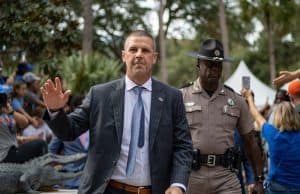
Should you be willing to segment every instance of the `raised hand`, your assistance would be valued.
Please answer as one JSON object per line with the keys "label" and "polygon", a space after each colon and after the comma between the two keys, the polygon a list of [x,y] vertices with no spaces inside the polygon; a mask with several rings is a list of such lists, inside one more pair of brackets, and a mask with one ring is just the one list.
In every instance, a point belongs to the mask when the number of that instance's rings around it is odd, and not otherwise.
{"label": "raised hand", "polygon": [[253,99],[253,97],[251,93],[251,90],[248,90],[244,88],[242,88],[240,92],[242,96],[246,98],[247,100],[252,99]]}
{"label": "raised hand", "polygon": [[290,72],[291,71],[280,71],[279,76],[277,77],[272,81],[274,85],[279,86],[291,81],[299,77],[300,73],[300,69],[298,69],[298,70]]}
{"label": "raised hand", "polygon": [[44,85],[40,88],[43,98],[44,102],[48,109],[53,110],[57,110],[63,108],[66,104],[71,93],[70,89],[64,92],[63,93],[61,82],[59,78],[57,76],[55,79],[55,83],[53,83],[53,81],[49,79],[46,81]]}

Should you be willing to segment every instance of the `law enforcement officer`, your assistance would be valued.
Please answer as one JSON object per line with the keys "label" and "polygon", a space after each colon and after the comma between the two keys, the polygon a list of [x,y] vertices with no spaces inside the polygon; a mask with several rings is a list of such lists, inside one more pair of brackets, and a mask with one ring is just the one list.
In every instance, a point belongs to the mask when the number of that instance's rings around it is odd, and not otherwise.
{"label": "law enforcement officer", "polygon": [[222,62],[231,60],[224,58],[223,46],[217,39],[208,39],[203,42],[199,52],[190,54],[198,59],[197,64],[199,74],[199,78],[191,85],[182,89],[186,110],[188,120],[192,136],[194,147],[194,152],[193,171],[190,177],[188,192],[190,194],[240,194],[241,190],[239,182],[235,173],[239,157],[237,151],[233,148],[234,144],[234,130],[236,127],[245,143],[245,150],[251,162],[256,178],[255,189],[258,194],[263,193],[262,183],[264,178],[263,175],[263,163],[260,151],[255,139],[253,132],[253,120],[251,116],[247,105],[245,99],[238,95],[231,89],[220,82],[222,71]]}

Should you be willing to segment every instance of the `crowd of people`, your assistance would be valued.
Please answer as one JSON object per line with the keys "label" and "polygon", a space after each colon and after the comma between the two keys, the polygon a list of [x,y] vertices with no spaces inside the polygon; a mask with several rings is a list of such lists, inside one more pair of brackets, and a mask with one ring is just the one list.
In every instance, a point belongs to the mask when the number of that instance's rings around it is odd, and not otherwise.
{"label": "crowd of people", "polygon": [[[13,75],[7,77],[1,74],[0,79],[1,80],[0,89],[0,162],[23,163],[32,159],[43,155],[47,153],[62,154],[69,155],[77,153],[86,153],[89,142],[89,138],[87,134],[84,134],[77,139],[71,142],[64,142],[57,138],[53,133],[47,123],[47,117],[45,116],[46,108],[40,94],[41,78],[34,73],[33,65],[23,62],[18,64],[17,68]],[[82,103],[83,96],[71,96],[64,108],[66,112],[71,112],[79,105]],[[60,170],[66,171],[77,172],[83,170],[85,162],[84,160],[79,162],[66,165]],[[65,182],[63,186],[65,188],[78,188],[79,184],[79,177]],[[2,63],[0,70],[2,73],[3,69],[3,65]]]}
{"label": "crowd of people", "polygon": [[70,90],[64,89],[62,77],[50,78],[41,86],[41,78],[33,72],[33,65],[20,62],[14,76],[6,77],[1,74],[0,101],[0,162],[8,162],[21,163],[49,152],[57,154],[72,154],[80,152],[88,153],[87,161],[66,166],[62,170],[71,171],[85,170],[81,178],[65,182],[64,188],[79,188],[79,194],[128,194],[132,193],[149,194],[180,194],[185,193],[194,194],[287,193],[300,193],[300,83],[300,69],[292,72],[284,71],[272,83],[278,87],[289,82],[287,91],[281,89],[277,91],[274,103],[258,109],[254,101],[255,91],[241,87],[241,96],[221,82],[223,63],[232,61],[225,57],[222,43],[215,39],[206,39],[200,46],[199,51],[190,54],[196,61],[195,69],[199,76],[190,84],[179,90],[160,82],[152,77],[152,69],[157,60],[156,46],[153,37],[146,31],[138,30],[131,33],[126,39],[122,53],[122,60],[126,66],[126,73],[123,78],[106,83],[92,86],[87,96],[72,96]]}

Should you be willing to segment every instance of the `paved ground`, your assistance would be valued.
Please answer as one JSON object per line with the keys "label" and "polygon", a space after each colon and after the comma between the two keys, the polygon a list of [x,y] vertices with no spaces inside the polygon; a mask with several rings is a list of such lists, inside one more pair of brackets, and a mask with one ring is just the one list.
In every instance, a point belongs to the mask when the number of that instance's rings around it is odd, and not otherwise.
{"label": "paved ground", "polygon": [[52,192],[41,192],[41,194],[77,194],[77,190],[62,190],[64,189],[54,192],[50,191]]}

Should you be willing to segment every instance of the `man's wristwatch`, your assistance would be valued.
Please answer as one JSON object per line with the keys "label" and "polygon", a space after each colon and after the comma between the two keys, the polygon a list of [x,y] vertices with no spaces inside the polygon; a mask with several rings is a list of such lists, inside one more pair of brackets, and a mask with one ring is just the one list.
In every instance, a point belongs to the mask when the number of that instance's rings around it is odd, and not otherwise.
{"label": "man's wristwatch", "polygon": [[264,175],[257,175],[259,176],[255,176],[255,181],[258,182],[263,183],[263,182],[265,179]]}

